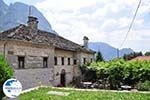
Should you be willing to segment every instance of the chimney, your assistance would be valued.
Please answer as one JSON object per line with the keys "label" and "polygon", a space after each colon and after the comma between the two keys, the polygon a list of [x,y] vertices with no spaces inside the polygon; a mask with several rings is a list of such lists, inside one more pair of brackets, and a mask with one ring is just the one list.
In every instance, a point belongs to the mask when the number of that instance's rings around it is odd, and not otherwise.
{"label": "chimney", "polygon": [[89,40],[87,36],[84,36],[83,39],[83,46],[87,48],[88,48],[88,42]]}
{"label": "chimney", "polygon": [[31,30],[32,35],[33,34],[36,34],[37,33],[38,25],[38,18],[32,16],[28,16],[28,23],[27,21],[28,26]]}

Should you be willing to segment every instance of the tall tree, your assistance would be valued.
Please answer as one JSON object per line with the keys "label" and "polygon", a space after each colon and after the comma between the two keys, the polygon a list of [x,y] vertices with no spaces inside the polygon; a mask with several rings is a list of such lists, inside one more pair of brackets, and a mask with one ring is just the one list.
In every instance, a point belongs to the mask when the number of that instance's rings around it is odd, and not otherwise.
{"label": "tall tree", "polygon": [[124,54],[123,57],[124,60],[128,60],[128,55],[126,54]]}
{"label": "tall tree", "polygon": [[150,56],[150,51],[149,51],[145,53],[145,56]]}
{"label": "tall tree", "polygon": [[124,54],[123,59],[126,60],[130,60],[139,56],[143,56],[142,52],[135,52],[128,54]]}
{"label": "tall tree", "polygon": [[100,61],[104,61],[102,54],[100,51],[98,51],[96,57],[96,62]]}

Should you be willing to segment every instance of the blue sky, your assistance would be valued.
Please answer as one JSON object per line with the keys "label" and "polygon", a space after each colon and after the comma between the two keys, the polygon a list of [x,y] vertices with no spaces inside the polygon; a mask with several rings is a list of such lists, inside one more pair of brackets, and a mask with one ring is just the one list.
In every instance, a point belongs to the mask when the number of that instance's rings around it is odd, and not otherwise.
{"label": "blue sky", "polygon": [[[43,14],[45,16],[52,26],[52,28],[62,36],[75,42],[82,44],[82,37],[85,35],[89,37],[90,41],[95,42],[105,42],[115,47],[119,47],[124,38],[136,8],[139,0],[3,0],[8,4],[13,3],[17,1],[36,6]],[[123,47],[135,49],[133,50],[137,51],[150,51],[150,0],[142,0],[142,3],[136,18],[132,29]]]}

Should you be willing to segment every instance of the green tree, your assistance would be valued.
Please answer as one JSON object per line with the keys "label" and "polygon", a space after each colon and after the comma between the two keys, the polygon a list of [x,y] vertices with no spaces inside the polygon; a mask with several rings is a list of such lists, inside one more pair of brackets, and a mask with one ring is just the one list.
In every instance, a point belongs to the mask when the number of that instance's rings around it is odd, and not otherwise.
{"label": "green tree", "polygon": [[145,56],[150,56],[150,51],[148,52],[147,53],[146,51]]}
{"label": "green tree", "polygon": [[143,56],[143,53],[141,52],[139,52],[137,56]]}
{"label": "green tree", "polygon": [[128,60],[128,55],[126,54],[124,54],[123,57],[124,60]]}
{"label": "green tree", "polygon": [[[0,87],[2,87],[2,86],[5,81],[13,76],[13,71],[12,67],[10,67],[8,63],[2,55],[0,55]],[[0,88],[0,99],[4,96],[2,91]]]}
{"label": "green tree", "polygon": [[126,60],[130,60],[139,56],[143,56],[142,52],[135,52],[128,54],[124,54],[123,59]]}
{"label": "green tree", "polygon": [[150,61],[126,61],[122,59],[115,59],[110,61],[104,62],[96,62],[92,63],[88,66],[86,67],[90,70],[92,70],[96,71],[97,79],[95,80],[99,80],[99,79],[103,80],[107,79],[105,80],[110,84],[110,88],[112,89],[116,89],[122,85],[129,85],[133,87],[137,87],[135,86],[140,82],[150,81]]}
{"label": "green tree", "polygon": [[104,61],[103,57],[100,51],[98,51],[96,57],[96,62],[100,61]]}

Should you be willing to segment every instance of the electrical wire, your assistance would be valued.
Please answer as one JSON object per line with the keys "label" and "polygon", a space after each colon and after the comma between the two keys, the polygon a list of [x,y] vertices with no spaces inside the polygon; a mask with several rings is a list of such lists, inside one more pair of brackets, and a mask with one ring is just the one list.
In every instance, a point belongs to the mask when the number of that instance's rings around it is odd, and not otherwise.
{"label": "electrical wire", "polygon": [[122,47],[124,44],[127,38],[132,27],[137,14],[139,8],[141,4],[142,0],[139,0],[139,2],[136,10],[130,25],[128,30],[126,34],[124,39],[123,40],[121,44],[118,48],[118,49]]}

